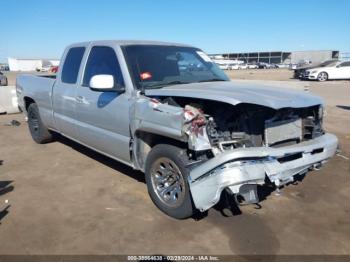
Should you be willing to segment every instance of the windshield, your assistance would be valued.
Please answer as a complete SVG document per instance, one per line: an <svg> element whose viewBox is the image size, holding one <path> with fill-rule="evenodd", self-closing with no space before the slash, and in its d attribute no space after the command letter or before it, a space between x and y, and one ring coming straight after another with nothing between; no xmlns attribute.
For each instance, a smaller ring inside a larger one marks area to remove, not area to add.
<svg viewBox="0 0 350 262"><path fill-rule="evenodd" d="M335 60L331 61L326 61L320 64L320 67L331 67L336 65L338 61L333 61Z"/></svg>
<svg viewBox="0 0 350 262"><path fill-rule="evenodd" d="M136 87L148 89L155 88L160 88L167 85L176 84L182 84L211 81L229 81L229 79L221 69L215 64L211 60L206 54L199 49L190 47L155 45L129 45L123 47L124 55L133 81Z"/></svg>

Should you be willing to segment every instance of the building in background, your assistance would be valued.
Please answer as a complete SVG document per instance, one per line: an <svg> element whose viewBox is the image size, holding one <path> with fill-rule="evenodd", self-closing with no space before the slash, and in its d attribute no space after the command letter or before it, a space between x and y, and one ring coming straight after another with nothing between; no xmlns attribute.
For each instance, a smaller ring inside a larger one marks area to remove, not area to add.
<svg viewBox="0 0 350 262"><path fill-rule="evenodd" d="M231 53L213 54L209 56L216 57L220 56L226 59L241 60L247 63L259 63L264 62L262 63L277 64L297 64L303 61L309 61L313 63L319 63L326 60L339 59L339 51L329 50L318 50L314 51L296 51L290 52L280 51L258 52L236 53Z"/></svg>
<svg viewBox="0 0 350 262"><path fill-rule="evenodd" d="M349 61L350 59L350 52L343 52L341 53L340 54L340 60L345 61Z"/></svg>
<svg viewBox="0 0 350 262"><path fill-rule="evenodd" d="M57 59L34 59L12 58L8 58L8 63L10 72L11 71L33 71L40 70L40 71L44 68L48 68L54 66L58 66L59 64L59 60Z"/></svg>
<svg viewBox="0 0 350 262"><path fill-rule="evenodd" d="M338 59L339 59L339 51L329 50L322 50L320 51L297 51L291 52L291 63L293 64L297 64L301 61L309 61L313 63L320 63L327 60Z"/></svg>

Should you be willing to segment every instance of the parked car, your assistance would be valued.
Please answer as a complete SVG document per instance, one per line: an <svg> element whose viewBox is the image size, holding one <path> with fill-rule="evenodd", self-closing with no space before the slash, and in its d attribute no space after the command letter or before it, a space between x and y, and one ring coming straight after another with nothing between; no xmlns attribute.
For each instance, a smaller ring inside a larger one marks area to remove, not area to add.
<svg viewBox="0 0 350 262"><path fill-rule="evenodd" d="M287 64L277 64L275 65L279 68L287 68L290 66Z"/></svg>
<svg viewBox="0 0 350 262"><path fill-rule="evenodd" d="M248 64L244 63L243 64L239 64L238 67L238 69L248 69Z"/></svg>
<svg viewBox="0 0 350 262"><path fill-rule="evenodd" d="M43 66L39 68L36 68L36 71L39 72L50 72L50 71L52 67L51 65L46 65L48 66Z"/></svg>
<svg viewBox="0 0 350 262"><path fill-rule="evenodd" d="M314 68L321 67L325 67L329 66L334 65L338 62L340 61L338 60L334 60L334 59L332 60L328 60L321 62L323 63L313 64L309 64L305 66L299 67L297 67L294 71L294 78L301 78L301 79L305 78L305 75L306 71Z"/></svg>
<svg viewBox="0 0 350 262"><path fill-rule="evenodd" d="M269 64L262 62L258 62L260 63L257 63L259 69L265 69L269 68Z"/></svg>
<svg viewBox="0 0 350 262"><path fill-rule="evenodd" d="M229 64L229 68L228 66L229 70L239 70L240 69L240 65L236 63L232 64Z"/></svg>
<svg viewBox="0 0 350 262"><path fill-rule="evenodd" d="M9 66L7 65L0 65L0 71L9 71Z"/></svg>
<svg viewBox="0 0 350 262"><path fill-rule="evenodd" d="M258 69L258 65L254 63L248 63L248 68L251 69Z"/></svg>
<svg viewBox="0 0 350 262"><path fill-rule="evenodd" d="M70 45L64 52L57 76L18 75L16 89L20 106L28 118L28 127L33 140L40 144L52 141L52 134L56 132L144 173L149 195L157 207L165 213L175 218L188 218L197 210L202 212L217 204L222 194L228 194L231 203L241 204L259 203L258 186L271 183L278 188L292 182L300 175L305 175L309 170L320 167L336 153L338 142L336 136L325 132L322 127L323 109L322 99L307 93L252 84L248 87L230 80L211 60L204 52L197 48L179 44L147 41L96 41ZM200 64L203 70L180 73L179 62Z"/></svg>
<svg viewBox="0 0 350 262"><path fill-rule="evenodd" d="M306 70L305 74L303 76L304 79L316 80L321 81L325 81L333 79L350 79L350 61L347 61L343 62L335 62L322 67L318 67Z"/></svg>
<svg viewBox="0 0 350 262"><path fill-rule="evenodd" d="M8 84L8 80L6 76L0 71L0 86L7 86Z"/></svg>
<svg viewBox="0 0 350 262"><path fill-rule="evenodd" d="M292 70L296 70L298 66L298 64L292 63L289 65L289 69Z"/></svg>
<svg viewBox="0 0 350 262"><path fill-rule="evenodd" d="M57 73L58 71L58 66L53 66L50 68L50 72L53 73Z"/></svg>
<svg viewBox="0 0 350 262"><path fill-rule="evenodd" d="M218 64L218 67L223 70L230 70L231 69L229 64Z"/></svg>

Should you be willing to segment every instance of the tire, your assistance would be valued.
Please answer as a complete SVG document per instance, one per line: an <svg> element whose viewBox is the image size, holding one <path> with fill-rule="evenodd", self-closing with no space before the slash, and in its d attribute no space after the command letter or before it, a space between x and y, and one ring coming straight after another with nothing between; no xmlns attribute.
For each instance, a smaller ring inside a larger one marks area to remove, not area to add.
<svg viewBox="0 0 350 262"><path fill-rule="evenodd" d="M145 172L148 191L151 198L155 205L163 212L169 216L178 219L184 219L192 216L195 211L189 188L188 179L189 171L186 167L185 161L182 157L184 154L183 150L175 146L164 144L159 144L152 149L147 158L146 165L146 172Z"/></svg>
<svg viewBox="0 0 350 262"><path fill-rule="evenodd" d="M45 125L43 123L40 117L38 107L36 103L31 103L28 108L27 110L28 114L28 125L30 133L33 139L36 143L41 144L47 143L52 141L52 135Z"/></svg>
<svg viewBox="0 0 350 262"><path fill-rule="evenodd" d="M325 72L320 72L317 77L317 80L321 82L327 81L328 79L328 74Z"/></svg>
<svg viewBox="0 0 350 262"><path fill-rule="evenodd" d="M5 77L2 83L1 82L0 80L0 85L3 86L7 86L8 84L8 79Z"/></svg>
<svg viewBox="0 0 350 262"><path fill-rule="evenodd" d="M7 78L3 78L2 81L0 78L0 86L7 86Z"/></svg>

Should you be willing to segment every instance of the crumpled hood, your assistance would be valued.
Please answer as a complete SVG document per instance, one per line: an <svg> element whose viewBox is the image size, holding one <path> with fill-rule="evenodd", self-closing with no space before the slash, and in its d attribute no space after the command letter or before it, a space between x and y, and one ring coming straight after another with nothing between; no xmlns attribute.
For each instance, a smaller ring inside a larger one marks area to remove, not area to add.
<svg viewBox="0 0 350 262"><path fill-rule="evenodd" d="M224 82L209 82L174 85L169 86L159 89L154 89L146 90L146 95L151 96L167 96L188 97L212 100L229 103L229 104L236 105L242 103L247 103L260 105L276 109L291 107L292 108L300 108L323 104L323 100L318 97L301 91L297 91L284 88L279 89L279 88L262 85L256 85L240 83L236 83L233 81L226 81Z"/></svg>

